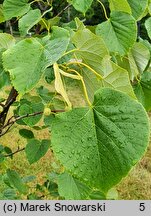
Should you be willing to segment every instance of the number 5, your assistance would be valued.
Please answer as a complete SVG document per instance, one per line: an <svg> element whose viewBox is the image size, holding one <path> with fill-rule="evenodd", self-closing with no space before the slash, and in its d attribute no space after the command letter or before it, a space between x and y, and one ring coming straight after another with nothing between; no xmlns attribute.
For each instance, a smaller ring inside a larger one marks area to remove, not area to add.
<svg viewBox="0 0 151 216"><path fill-rule="evenodd" d="M139 208L140 211L144 211L145 209L145 203L140 203Z"/></svg>

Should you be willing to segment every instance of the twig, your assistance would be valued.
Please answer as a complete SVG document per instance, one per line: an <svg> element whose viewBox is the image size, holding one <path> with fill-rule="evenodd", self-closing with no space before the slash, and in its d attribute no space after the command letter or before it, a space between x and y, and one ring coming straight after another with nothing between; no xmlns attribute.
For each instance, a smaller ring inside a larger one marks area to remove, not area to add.
<svg viewBox="0 0 151 216"><path fill-rule="evenodd" d="M3 107L3 110L0 114L0 134L2 131L2 129L5 123L5 122L7 115L8 112L10 107L14 102L15 100L16 102L16 98L18 94L18 93L14 88L13 86L12 88L5 104Z"/></svg>
<svg viewBox="0 0 151 216"><path fill-rule="evenodd" d="M13 152L9 154L4 155L4 157L9 157L13 156L13 155L25 150L25 147L21 149L19 148L14 152Z"/></svg>
<svg viewBox="0 0 151 216"><path fill-rule="evenodd" d="M56 16L59 16L72 5L70 4L68 4L63 10L59 12Z"/></svg>
<svg viewBox="0 0 151 216"><path fill-rule="evenodd" d="M29 114L26 114L22 116L15 116L17 117L13 116L7 121L7 122L1 129L0 137L6 134L10 129L15 122L16 124L16 121L20 120L25 118L32 117L43 114L43 111L39 112L37 112ZM53 110L50 112L55 113L65 112L65 110ZM3 133L2 131L7 127L8 127ZM14 119L14 120L11 119L15 118Z"/></svg>

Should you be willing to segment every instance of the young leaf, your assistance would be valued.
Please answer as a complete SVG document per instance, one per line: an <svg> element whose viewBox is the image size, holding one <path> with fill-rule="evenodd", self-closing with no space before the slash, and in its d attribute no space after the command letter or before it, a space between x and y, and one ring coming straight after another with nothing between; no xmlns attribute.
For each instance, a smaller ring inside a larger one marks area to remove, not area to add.
<svg viewBox="0 0 151 216"><path fill-rule="evenodd" d="M15 189L7 189L3 191L3 199L5 200L6 199L11 200L15 200L17 198L16 191Z"/></svg>
<svg viewBox="0 0 151 216"><path fill-rule="evenodd" d="M125 55L133 45L136 40L137 34L137 29L136 22L132 16L126 13L118 11L113 11L111 14L110 19L98 25L96 29L96 34L101 36L104 40L110 52L117 53L118 53L121 55Z"/></svg>
<svg viewBox="0 0 151 216"><path fill-rule="evenodd" d="M82 183L78 180L67 173L64 173L58 176L58 190L59 194L61 197L65 197L66 200L83 200L87 198L91 190L92 189Z"/></svg>
<svg viewBox="0 0 151 216"><path fill-rule="evenodd" d="M17 189L20 193L25 194L27 193L27 187L23 184L22 180L17 172L13 170L8 169L7 171L7 175L11 184Z"/></svg>
<svg viewBox="0 0 151 216"><path fill-rule="evenodd" d="M31 139L34 138L34 135L32 131L30 130L24 129L20 129L19 132L19 134L23 137L27 139Z"/></svg>
<svg viewBox="0 0 151 216"><path fill-rule="evenodd" d="M147 8L148 4L148 0L127 0L131 8L133 17L137 20L140 20L142 17L144 13Z"/></svg>
<svg viewBox="0 0 151 216"><path fill-rule="evenodd" d="M147 30L148 35L150 38L151 40L151 17L149 18L145 21L145 26Z"/></svg>
<svg viewBox="0 0 151 216"><path fill-rule="evenodd" d="M0 48L4 48L7 49L13 46L14 44L15 46L15 39L12 35L5 33L0 33Z"/></svg>
<svg viewBox="0 0 151 216"><path fill-rule="evenodd" d="M81 12L85 14L85 13L90 7L93 1L94 0L68 0L69 4L70 2L76 10Z"/></svg>
<svg viewBox="0 0 151 216"><path fill-rule="evenodd" d="M30 164L32 164L36 162L45 155L49 148L50 144L50 140L43 140L40 142L39 140L33 139L30 141L29 141L25 149L26 155L28 160Z"/></svg>
<svg viewBox="0 0 151 216"><path fill-rule="evenodd" d="M3 64L5 71L9 71L12 83L16 90L22 95L29 91L36 85L44 71L44 47L34 38L29 38L19 42L14 46L3 53Z"/></svg>
<svg viewBox="0 0 151 216"><path fill-rule="evenodd" d="M45 104L46 103L50 103L50 100L51 102L54 96L54 92L50 92L48 89L43 86L40 86L37 90L37 92Z"/></svg>
<svg viewBox="0 0 151 216"><path fill-rule="evenodd" d="M41 13L39 9L34 9L36 10L31 10L19 20L19 30L21 35L24 36L25 36L32 27L40 21L41 17Z"/></svg>
<svg viewBox="0 0 151 216"><path fill-rule="evenodd" d="M12 18L12 17L16 17L21 16L28 12L30 9L30 4L28 4L28 0L4 0L3 5L3 12L6 20L8 20Z"/></svg>
<svg viewBox="0 0 151 216"><path fill-rule="evenodd" d="M66 102L69 108L73 107L72 106L72 105L69 99L63 84L60 73L60 70L57 63L55 63L54 66L55 80L55 88L58 93L62 95L62 96Z"/></svg>
<svg viewBox="0 0 151 216"><path fill-rule="evenodd" d="M65 167L65 169L85 183L102 191L106 192L120 181L138 161L144 153L149 143L149 123L147 115L141 104L124 93L108 88L102 88L95 93L93 107L90 108L86 107L73 109L73 110L66 113L62 113L57 115L54 120L51 127L52 131L51 137L53 151L59 160Z"/></svg>
<svg viewBox="0 0 151 216"><path fill-rule="evenodd" d="M29 102L28 100L28 103L24 103L20 106L19 111L19 115L22 116L29 114L37 113L39 112L43 112L44 108L44 106L42 102L37 102L37 104L35 100L35 102ZM32 127L39 122L42 116L42 114L39 114L34 116L28 117L23 119L23 123L24 122L31 127Z"/></svg>

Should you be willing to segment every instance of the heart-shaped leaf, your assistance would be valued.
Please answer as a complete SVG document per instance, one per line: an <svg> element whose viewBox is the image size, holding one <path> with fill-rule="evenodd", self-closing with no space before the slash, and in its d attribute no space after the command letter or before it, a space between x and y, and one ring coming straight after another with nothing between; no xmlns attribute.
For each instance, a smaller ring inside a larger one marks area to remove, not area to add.
<svg viewBox="0 0 151 216"><path fill-rule="evenodd" d="M104 40L110 52L118 53L121 55L125 55L133 45L136 40L137 34L136 28L137 30L136 22L132 16L126 13L118 11L113 11L111 14L110 19L98 25L96 29L96 34L101 36Z"/></svg>
<svg viewBox="0 0 151 216"><path fill-rule="evenodd" d="M30 8L30 3L29 5L28 0L4 0L3 5L3 12L6 20L8 20L12 18L12 17L16 17L21 16L28 12Z"/></svg>
<svg viewBox="0 0 151 216"><path fill-rule="evenodd" d="M147 8L148 4L148 0L127 0L131 8L133 17L137 20L140 20L142 17L144 13Z"/></svg>
<svg viewBox="0 0 151 216"><path fill-rule="evenodd" d="M68 0L69 4L70 2L76 10L81 12L84 13L89 9L93 1L94 0Z"/></svg>
<svg viewBox="0 0 151 216"><path fill-rule="evenodd" d="M40 141L35 139L31 139L33 140L29 141L25 149L25 150L27 157L28 160L30 164L32 164L36 162L45 155L49 148L50 144L50 140L44 140Z"/></svg>
<svg viewBox="0 0 151 216"><path fill-rule="evenodd" d="M87 107L81 108L77 108L65 113L58 114L52 124L52 147L56 156L69 172L90 186L94 187L106 192L121 180L138 161L144 153L149 143L149 123L147 115L142 105L124 93L108 88L102 88L97 91L94 97L93 107L89 108Z"/></svg>
<svg viewBox="0 0 151 216"><path fill-rule="evenodd" d="M34 9L36 10L31 10L19 20L19 30L22 36L25 36L32 27L40 21L41 17L41 13L39 9Z"/></svg>

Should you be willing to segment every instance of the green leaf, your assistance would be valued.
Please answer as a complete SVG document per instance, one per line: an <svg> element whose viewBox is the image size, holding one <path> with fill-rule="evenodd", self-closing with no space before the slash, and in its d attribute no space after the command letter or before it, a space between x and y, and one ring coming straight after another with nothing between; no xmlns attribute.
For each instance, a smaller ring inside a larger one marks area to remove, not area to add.
<svg viewBox="0 0 151 216"><path fill-rule="evenodd" d="M134 86L134 90L137 97L140 102L144 106L147 111L151 110L151 72L144 72L141 76L140 81L141 82L139 82Z"/></svg>
<svg viewBox="0 0 151 216"><path fill-rule="evenodd" d="M85 13L90 7L93 1L94 0L68 0L69 4L70 2L76 10L81 12L85 14Z"/></svg>
<svg viewBox="0 0 151 216"><path fill-rule="evenodd" d="M2 53L0 50L0 89L1 89L6 85L10 84L9 74L4 71L2 63Z"/></svg>
<svg viewBox="0 0 151 216"><path fill-rule="evenodd" d="M32 175L28 176L26 176L22 178L22 180L24 183L28 183L34 181L36 178L36 176Z"/></svg>
<svg viewBox="0 0 151 216"><path fill-rule="evenodd" d="M102 60L104 57L105 56L109 54L106 46L104 42L101 38L102 37L97 36L87 29L82 29L84 30L80 30L75 33L72 39L73 44L76 46L77 50L75 53L78 58L83 60L83 62L90 66L98 72L100 72L101 74L100 64Z"/></svg>
<svg viewBox="0 0 151 216"><path fill-rule="evenodd" d="M151 17L149 18L145 21L145 26L147 30L148 35L150 38L151 40Z"/></svg>
<svg viewBox="0 0 151 216"><path fill-rule="evenodd" d="M113 188L109 190L106 196L107 199L110 200L118 200L118 191L114 188Z"/></svg>
<svg viewBox="0 0 151 216"><path fill-rule="evenodd" d="M133 45L136 40L137 36L137 29L136 22L132 16L126 13L117 11L113 11L111 14L110 19L98 25L96 29L96 34L101 36L104 40L110 52L117 53L118 53L121 55L125 55Z"/></svg>
<svg viewBox="0 0 151 216"><path fill-rule="evenodd" d="M43 86L40 86L37 90L37 92L42 99L44 103L50 103L50 100L51 102L54 96L54 93L49 91L48 89Z"/></svg>
<svg viewBox="0 0 151 216"><path fill-rule="evenodd" d="M7 189L3 191L3 199L13 200L17 198L16 191L15 189Z"/></svg>
<svg viewBox="0 0 151 216"><path fill-rule="evenodd" d="M56 156L64 166L66 170L89 186L97 188L102 191L106 192L121 180L139 160L144 153L149 143L149 124L148 117L141 104L134 100L124 93L108 88L102 88L95 93L93 105L91 108L86 107L73 109L74 110L64 113L58 114L53 121L51 134L52 148Z"/></svg>
<svg viewBox="0 0 151 216"><path fill-rule="evenodd" d="M12 17L16 17L20 16L19 17L23 15L29 11L30 9L30 4L28 4L28 0L4 0L3 5L3 12L6 20L8 20L12 18Z"/></svg>
<svg viewBox="0 0 151 216"><path fill-rule="evenodd" d="M128 3L127 0L117 0L119 1L115 0L109 0L109 6L111 11L120 11L125 12L131 14L131 8Z"/></svg>
<svg viewBox="0 0 151 216"><path fill-rule="evenodd" d="M137 20L140 20L142 17L144 13L147 8L148 4L148 0L127 0L131 8L133 17Z"/></svg>
<svg viewBox="0 0 151 216"><path fill-rule="evenodd" d="M4 151L8 154L12 154L12 149L6 146L4 147Z"/></svg>
<svg viewBox="0 0 151 216"><path fill-rule="evenodd" d="M92 191L89 196L90 199L93 200L106 200L106 198L105 194L100 191L96 190L94 191Z"/></svg>
<svg viewBox="0 0 151 216"><path fill-rule="evenodd" d="M126 69L128 71L130 79L131 80L133 81L136 76L143 73L143 72L146 68L150 59L150 52L148 48L142 43L144 42L137 42L137 44L136 42L130 51L129 50L128 57L119 58L118 60L118 64L122 67Z"/></svg>
<svg viewBox="0 0 151 216"><path fill-rule="evenodd" d="M71 175L67 173L64 173L59 176L58 177L58 191L60 196L65 198L67 200L83 200L87 198L91 190L88 186L85 185L75 178L71 176Z"/></svg>
<svg viewBox="0 0 151 216"><path fill-rule="evenodd" d="M44 108L44 106L42 102L31 102L27 101L27 103L24 103L20 106L19 111L19 115L22 116L30 114L36 113L43 112ZM42 116L42 113L41 114L37 114L37 115L25 118L23 118L23 122L25 122L28 126L32 127L39 122Z"/></svg>
<svg viewBox="0 0 151 216"><path fill-rule="evenodd" d="M104 59L104 61L102 63L102 70L104 71L104 75L102 81L102 87L108 87L112 88L116 90L120 90L120 91L124 92L133 98L136 98L131 85L129 78L128 72L122 68L120 67L116 64L109 60Z"/></svg>
<svg viewBox="0 0 151 216"><path fill-rule="evenodd" d="M148 7L149 14L151 15L151 2L150 0Z"/></svg>
<svg viewBox="0 0 151 216"><path fill-rule="evenodd" d="M39 140L33 139L30 141L29 141L25 149L26 155L28 160L30 164L32 164L36 162L45 155L49 148L50 144L50 140L43 140L40 142Z"/></svg>
<svg viewBox="0 0 151 216"><path fill-rule="evenodd" d="M46 69L44 75L45 79L48 84L50 84L55 78L53 67L50 67Z"/></svg>
<svg viewBox="0 0 151 216"><path fill-rule="evenodd" d="M24 40L23 40L18 43L14 46L3 53L3 64L5 71L9 71L11 80L13 85L18 92L22 95L31 90L37 83L41 77L43 73L44 69L44 47L34 38L29 38Z"/></svg>
<svg viewBox="0 0 151 216"><path fill-rule="evenodd" d="M27 129L20 129L19 132L19 134L23 137L27 139L31 139L34 138L34 135L32 131Z"/></svg>
<svg viewBox="0 0 151 216"><path fill-rule="evenodd" d="M11 184L17 189L20 193L25 194L27 193L27 187L23 184L22 180L17 172L13 170L8 169L7 171L7 175Z"/></svg>
<svg viewBox="0 0 151 216"><path fill-rule="evenodd" d="M68 31L65 29L55 26L53 28L52 26L52 31L51 36L47 36L42 39L42 43L45 49L44 52L46 60L46 65L47 67L50 66L60 59L66 50L68 46L70 40L70 36Z"/></svg>
<svg viewBox="0 0 151 216"><path fill-rule="evenodd" d="M143 43L139 42L137 44L136 42L130 51L128 55L129 60L131 69L131 71L136 71L136 75L137 74L143 73L143 72L147 66L150 59L150 52L149 50Z"/></svg>
<svg viewBox="0 0 151 216"><path fill-rule="evenodd" d="M34 9L36 10L31 10L19 20L19 30L21 35L24 36L29 33L27 32L36 24L40 21L41 17L41 13L39 9Z"/></svg>
<svg viewBox="0 0 151 216"><path fill-rule="evenodd" d="M0 33L0 48L4 48L7 49L15 45L15 39L12 35L5 33Z"/></svg>
<svg viewBox="0 0 151 216"><path fill-rule="evenodd" d="M3 70L2 71L0 67L0 89L4 87L6 85L10 83L8 74Z"/></svg>
<svg viewBox="0 0 151 216"><path fill-rule="evenodd" d="M0 5L0 23L4 22L5 20L5 18L3 12L3 8L1 4Z"/></svg>

